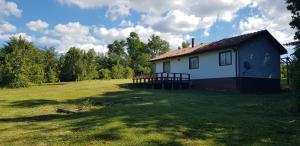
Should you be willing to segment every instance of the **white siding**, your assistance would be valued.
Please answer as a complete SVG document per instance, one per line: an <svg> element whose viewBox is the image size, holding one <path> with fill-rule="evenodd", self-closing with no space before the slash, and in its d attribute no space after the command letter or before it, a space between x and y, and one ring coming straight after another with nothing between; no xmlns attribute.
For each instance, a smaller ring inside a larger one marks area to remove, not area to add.
<svg viewBox="0 0 300 146"><path fill-rule="evenodd" d="M174 73L188 73L191 75L191 79L200 79L217 78L234 77L236 76L235 63L235 53L232 49L232 65L223 66L219 66L219 52L225 51L227 50L221 50L223 51L213 52L209 52L201 54L196 54L194 55L177 58L170 59L171 67L171 72ZM199 56L199 69L189 69L189 57L193 57L194 56ZM156 69L156 73L159 73L163 71L163 62L169 60L161 60L163 61L159 61L155 62Z"/></svg>

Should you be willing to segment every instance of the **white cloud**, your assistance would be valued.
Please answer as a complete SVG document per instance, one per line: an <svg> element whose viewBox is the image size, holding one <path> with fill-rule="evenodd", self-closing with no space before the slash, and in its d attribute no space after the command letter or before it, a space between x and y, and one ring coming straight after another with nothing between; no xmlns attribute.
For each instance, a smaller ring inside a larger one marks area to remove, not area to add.
<svg viewBox="0 0 300 146"><path fill-rule="evenodd" d="M134 23L132 21L128 20L122 20L120 24L118 25L121 27L125 27L134 26Z"/></svg>
<svg viewBox="0 0 300 146"><path fill-rule="evenodd" d="M241 9L252 4L250 0L208 0L204 1L186 0L174 0L170 1L164 0L143 0L142 2L139 0L116 0L112 1L104 0L57 0L62 4L70 5L74 5L84 9L90 8L103 7L108 7L107 15L113 20L126 16L130 15L130 10L142 13L143 15L141 20L141 24L146 24L150 26L154 29L158 31L168 32L175 33L185 33L193 31L200 29L203 29L203 33L205 36L209 35L209 29L217 20L229 22L233 21L237 14L236 13Z"/></svg>
<svg viewBox="0 0 300 146"><path fill-rule="evenodd" d="M280 0L273 0L271 5L269 0L255 0L253 3L252 7L256 7L260 12L260 15L251 16L240 21L239 26L240 31L244 33L256 31L260 30L265 29L269 30L274 36L276 38L282 43L286 43L293 40L293 30L290 28L289 23L291 18L291 14L290 12L286 10L286 5L284 1Z"/></svg>
<svg viewBox="0 0 300 146"><path fill-rule="evenodd" d="M49 24L46 22L39 19L37 20L28 22L26 25L30 30L35 31L42 31L48 28Z"/></svg>
<svg viewBox="0 0 300 146"><path fill-rule="evenodd" d="M90 28L91 27L82 25L78 22L70 22L66 24L59 24L55 26L53 30L49 30L49 35L51 35L57 39L55 40L59 40L59 42L56 47L60 53L64 53L65 52L71 47L78 47L85 50L91 49L95 49L95 51L100 52L106 52L107 50L104 46L102 42L94 37L90 32ZM57 41L50 41L53 43L58 43Z"/></svg>
<svg viewBox="0 0 300 146"><path fill-rule="evenodd" d="M20 17L22 12L23 11L18 8L16 3L12 2L7 2L4 0L0 0L0 18L4 17L5 16L11 16L11 15L13 16Z"/></svg>
<svg viewBox="0 0 300 146"><path fill-rule="evenodd" d="M45 45L55 46L60 44L60 41L56 39L50 38L46 36L44 36L42 37L37 40L40 44Z"/></svg>
<svg viewBox="0 0 300 146"><path fill-rule="evenodd" d="M113 3L109 0L57 0L59 3L69 5L74 5L78 6L83 9L91 8L100 7L106 5L110 5L108 4Z"/></svg>
<svg viewBox="0 0 300 146"><path fill-rule="evenodd" d="M112 5L114 6L109 6L109 8L107 12L106 13L106 17L107 17L114 21L115 20L116 20L120 17L125 17L129 15L130 13L130 8L126 5Z"/></svg>
<svg viewBox="0 0 300 146"><path fill-rule="evenodd" d="M16 27L13 25L7 22L3 22L5 23L0 24L0 33L15 32L16 31Z"/></svg>
<svg viewBox="0 0 300 146"><path fill-rule="evenodd" d="M35 39L36 38L25 33L21 32L22 33L8 34L0 34L0 40L3 41L8 41L10 37L20 37L24 38L30 42L33 42Z"/></svg>
<svg viewBox="0 0 300 146"><path fill-rule="evenodd" d="M94 29L95 33L100 39L105 40L106 40L106 43L110 43L114 40L118 40L127 38L129 36L130 32L135 32L139 34L141 40L145 42L147 42L150 37L150 35L155 34L161 36L161 38L169 42L172 49L176 49L177 47L181 45L182 41L188 40L192 37L189 35L178 35L170 33L165 33L156 31L149 27L145 27L140 25L136 25L138 26L123 28L111 28L109 29L104 27L96 28Z"/></svg>
<svg viewBox="0 0 300 146"><path fill-rule="evenodd" d="M209 30L209 29L213 24L216 21L214 17L198 17L194 15L190 15L186 14L183 12L178 10L174 10L167 13L166 16L162 17L156 16L145 16L144 14L142 21L146 23L147 24L152 25L154 29L163 32L183 33L192 32L199 29Z"/></svg>

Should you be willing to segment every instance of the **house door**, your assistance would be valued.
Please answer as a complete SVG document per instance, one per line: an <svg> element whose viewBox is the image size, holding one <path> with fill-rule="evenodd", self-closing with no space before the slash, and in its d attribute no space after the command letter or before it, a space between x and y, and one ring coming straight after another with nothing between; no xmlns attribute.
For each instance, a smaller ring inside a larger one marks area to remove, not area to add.
<svg viewBox="0 0 300 146"><path fill-rule="evenodd" d="M170 73L171 70L170 61L166 61L168 62L163 62L163 72Z"/></svg>

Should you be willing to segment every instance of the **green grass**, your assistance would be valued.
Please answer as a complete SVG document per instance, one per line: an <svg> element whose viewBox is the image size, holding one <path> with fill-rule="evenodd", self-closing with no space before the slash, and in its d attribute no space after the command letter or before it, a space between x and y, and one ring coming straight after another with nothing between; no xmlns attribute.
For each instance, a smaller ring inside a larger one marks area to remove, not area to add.
<svg viewBox="0 0 300 146"><path fill-rule="evenodd" d="M221 93L195 91L191 90L181 90L177 91L169 90L131 89L122 88L131 80L113 80L109 81L87 81L36 86L20 89L0 89L0 145L123 145L169 145L173 146L180 145L277 145L300 145L300 115L291 111L295 99L290 93L270 94L257 95L253 94ZM82 112L73 114L56 113L56 107L71 110L82 108ZM105 104L113 104L106 107ZM132 97L143 97L138 99Z"/></svg>

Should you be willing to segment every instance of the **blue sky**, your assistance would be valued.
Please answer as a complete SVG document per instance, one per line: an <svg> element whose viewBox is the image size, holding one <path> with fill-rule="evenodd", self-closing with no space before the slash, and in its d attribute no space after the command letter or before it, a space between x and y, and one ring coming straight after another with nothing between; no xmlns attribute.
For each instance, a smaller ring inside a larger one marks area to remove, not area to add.
<svg viewBox="0 0 300 146"><path fill-rule="evenodd" d="M75 46L86 50L92 48L99 52L107 52L106 46L114 40L126 38L131 31L137 32L143 41L147 42L147 40L151 34L157 34L169 42L173 50L182 42L186 40L190 41L192 37L196 37L196 43L205 43L232 36L264 29L268 29L282 44L292 40L294 31L288 25L291 16L290 12L286 10L286 6L283 0L208 0L201 1L187 0L175 0L171 1L157 0L117 0L113 1L107 0L0 0L0 44L4 44L10 36L22 36L33 42L40 47L48 47L52 46L56 48L58 52L63 53L70 47Z"/></svg>

